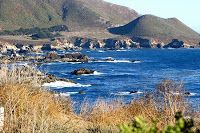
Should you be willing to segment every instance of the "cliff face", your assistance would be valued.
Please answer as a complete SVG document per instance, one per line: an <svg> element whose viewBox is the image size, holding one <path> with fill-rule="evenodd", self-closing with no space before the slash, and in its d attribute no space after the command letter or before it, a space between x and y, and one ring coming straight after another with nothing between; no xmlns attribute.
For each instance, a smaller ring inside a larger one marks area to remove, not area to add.
<svg viewBox="0 0 200 133"><path fill-rule="evenodd" d="M25 54L31 52L38 52L49 51L64 50L62 51L69 50L75 50L88 49L92 50L96 49L115 50L124 49L145 48L199 48L200 46L199 44L189 44L177 39L173 39L168 43L164 43L158 40L152 39L146 39L138 37L134 37L130 38L126 37L122 38L112 38L104 39L98 40L100 39L95 39L79 37L74 37L69 39L63 38L58 38L53 42L40 42L40 44L34 44L34 42L25 42L27 41L21 42L14 42L16 41L10 42L5 41L0 41L0 53L4 55L21 54Z"/></svg>
<svg viewBox="0 0 200 133"><path fill-rule="evenodd" d="M80 30L92 28L99 29L97 28L103 29L109 26L117 24L124 24L139 16L135 11L122 6L120 6L105 2L102 0L0 0L0 26L3 29L17 29L21 27L25 28L36 27L51 27L49 26L64 24L68 26L70 30Z"/></svg>

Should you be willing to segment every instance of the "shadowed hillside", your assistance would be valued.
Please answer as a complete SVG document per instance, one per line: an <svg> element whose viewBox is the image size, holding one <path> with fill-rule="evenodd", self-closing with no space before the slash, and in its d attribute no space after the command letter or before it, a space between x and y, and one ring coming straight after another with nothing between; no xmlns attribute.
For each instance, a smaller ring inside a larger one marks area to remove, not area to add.
<svg viewBox="0 0 200 133"><path fill-rule="evenodd" d="M87 29L90 27L101 28L105 28L111 25L119 24L123 24L128 22L133 19L134 19L139 15L133 10L131 10L125 7L112 4L105 2L101 0L0 0L0 29L17 29L21 27L25 28L36 27L48 27L56 25L65 24L69 27L70 30L80 30Z"/></svg>
<svg viewBox="0 0 200 133"><path fill-rule="evenodd" d="M199 40L200 37L199 34L187 26L177 19L175 18L171 18L167 19L161 18L151 15L144 15L123 26L108 29L111 33L120 35L133 36L146 37L153 38L157 38L162 40L173 39L175 38L185 40Z"/></svg>

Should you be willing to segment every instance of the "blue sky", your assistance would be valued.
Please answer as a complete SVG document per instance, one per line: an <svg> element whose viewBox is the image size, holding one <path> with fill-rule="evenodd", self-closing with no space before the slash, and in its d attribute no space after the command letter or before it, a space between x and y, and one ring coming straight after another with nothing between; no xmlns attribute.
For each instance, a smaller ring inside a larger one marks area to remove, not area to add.
<svg viewBox="0 0 200 133"><path fill-rule="evenodd" d="M129 7L137 11L138 13L143 14L152 14L161 17L166 18L175 17L177 18L187 25L195 30L200 33L200 0L104 0L106 1L122 5Z"/></svg>

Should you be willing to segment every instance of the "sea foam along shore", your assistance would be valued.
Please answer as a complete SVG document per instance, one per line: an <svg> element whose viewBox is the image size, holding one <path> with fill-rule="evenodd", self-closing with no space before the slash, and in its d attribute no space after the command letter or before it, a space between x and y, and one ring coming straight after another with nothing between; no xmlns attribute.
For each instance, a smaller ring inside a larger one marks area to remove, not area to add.
<svg viewBox="0 0 200 133"><path fill-rule="evenodd" d="M99 63L97 62L102 63L107 63L105 62L110 63L134 63L136 62L132 62L128 60L100 60L96 61L92 61L92 62L96 62ZM140 63L140 62L139 61L139 63Z"/></svg>
<svg viewBox="0 0 200 133"><path fill-rule="evenodd" d="M128 92L122 92L112 93L112 95L124 96L129 95L142 94L144 93L140 91L136 91L133 93L130 91L126 91Z"/></svg>
<svg viewBox="0 0 200 133"><path fill-rule="evenodd" d="M86 85L81 84L79 83L75 83L63 81L54 81L56 82L45 83L42 85L43 87L58 88L74 87L90 87L91 85L90 84Z"/></svg>
<svg viewBox="0 0 200 133"><path fill-rule="evenodd" d="M60 96L63 97L68 97L75 94L79 94L79 92L66 92L64 93L59 93L54 95L58 97Z"/></svg>
<svg viewBox="0 0 200 133"><path fill-rule="evenodd" d="M94 73L90 74L82 74L82 76L93 76L91 75L96 76L102 75L105 74L97 71L94 71Z"/></svg>

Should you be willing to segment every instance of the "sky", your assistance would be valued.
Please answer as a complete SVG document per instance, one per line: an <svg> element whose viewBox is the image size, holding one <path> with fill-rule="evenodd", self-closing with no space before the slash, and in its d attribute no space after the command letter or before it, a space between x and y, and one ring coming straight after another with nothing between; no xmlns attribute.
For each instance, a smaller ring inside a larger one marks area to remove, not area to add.
<svg viewBox="0 0 200 133"><path fill-rule="evenodd" d="M142 14L150 14L165 18L177 17L175 18L177 18L190 27L196 31L200 33L200 0L104 0L110 2L117 4L126 6L135 10L139 13Z"/></svg>

